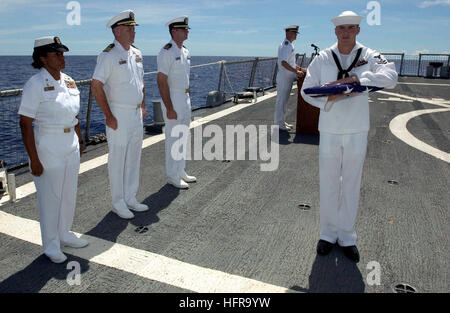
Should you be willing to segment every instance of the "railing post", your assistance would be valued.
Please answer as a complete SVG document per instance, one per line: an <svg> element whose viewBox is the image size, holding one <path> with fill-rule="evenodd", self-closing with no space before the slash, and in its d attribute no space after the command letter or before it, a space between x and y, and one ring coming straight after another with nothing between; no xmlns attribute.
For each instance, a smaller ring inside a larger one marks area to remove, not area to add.
<svg viewBox="0 0 450 313"><path fill-rule="evenodd" d="M420 71L421 59L422 55L420 52L419 54L418 69L417 74L418 78L420 75Z"/></svg>
<svg viewBox="0 0 450 313"><path fill-rule="evenodd" d="M276 86L276 80L278 69L278 59L275 63L273 75L272 80L272 86Z"/></svg>
<svg viewBox="0 0 450 313"><path fill-rule="evenodd" d="M92 106L92 91L90 87L89 88L89 93L87 109L86 116L85 132L84 137L85 144L87 144L89 141L90 127L91 114Z"/></svg>
<svg viewBox="0 0 450 313"><path fill-rule="evenodd" d="M257 64L259 60L259 59L260 58L256 57L253 63L253 65L251 73L249 82L249 86L247 87L252 87L254 82L255 75Z"/></svg>
<svg viewBox="0 0 450 313"><path fill-rule="evenodd" d="M400 70L399 72L401 72L398 74L402 75L403 64L404 60L404 53L401 54L401 59Z"/></svg>
<svg viewBox="0 0 450 313"><path fill-rule="evenodd" d="M220 93L221 90L222 80L224 68L224 62L226 61L222 61L221 64L220 73L218 87L218 92Z"/></svg>

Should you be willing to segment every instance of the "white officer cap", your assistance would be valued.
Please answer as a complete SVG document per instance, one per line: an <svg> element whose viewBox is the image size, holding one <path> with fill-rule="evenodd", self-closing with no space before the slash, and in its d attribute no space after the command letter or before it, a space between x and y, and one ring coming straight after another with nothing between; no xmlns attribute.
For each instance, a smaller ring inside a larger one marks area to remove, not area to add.
<svg viewBox="0 0 450 313"><path fill-rule="evenodd" d="M51 51L63 52L67 52L69 51L68 47L62 44L59 38L60 37L52 36L43 36L45 37L40 37L35 39L34 46L34 50Z"/></svg>
<svg viewBox="0 0 450 313"><path fill-rule="evenodd" d="M298 33L299 33L299 26L297 25L291 25L287 27L286 26L285 31L292 31Z"/></svg>
<svg viewBox="0 0 450 313"><path fill-rule="evenodd" d="M188 17L186 16L183 16L173 19L166 23L165 27L169 27L169 31L170 30L173 28L177 28L190 29L190 28L188 25Z"/></svg>
<svg viewBox="0 0 450 313"><path fill-rule="evenodd" d="M117 15L110 19L110 20L107 24L107 28L114 28L121 25L130 26L136 26L140 25L135 22L135 16L133 11L131 10L126 10L121 12Z"/></svg>
<svg viewBox="0 0 450 313"><path fill-rule="evenodd" d="M336 17L331 19L335 26L345 25L349 24L350 25L359 25L363 17L356 14L355 12L351 11L345 11L340 14L340 15Z"/></svg>

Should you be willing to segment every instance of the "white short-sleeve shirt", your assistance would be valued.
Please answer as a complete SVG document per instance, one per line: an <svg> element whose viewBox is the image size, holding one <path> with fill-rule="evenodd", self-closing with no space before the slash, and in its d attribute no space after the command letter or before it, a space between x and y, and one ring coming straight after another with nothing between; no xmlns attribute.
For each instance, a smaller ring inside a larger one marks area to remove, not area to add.
<svg viewBox="0 0 450 313"><path fill-rule="evenodd" d="M71 77L61 72L61 79L56 81L44 67L38 73L32 76L26 83L24 87L18 114L29 117L34 119L34 126L43 127L66 128L75 126L78 122L77 115L80 108L80 93L75 83Z"/></svg>
<svg viewBox="0 0 450 313"><path fill-rule="evenodd" d="M170 42L161 49L157 57L157 63L158 71L168 76L168 83L170 91L180 91L184 92L189 86L190 64L190 55L188 49L183 46L182 45L181 50L172 39Z"/></svg>
<svg viewBox="0 0 450 313"><path fill-rule="evenodd" d="M118 41L114 39L114 46L106 49L98 56L93 78L102 82L109 106L115 106L136 108L137 104L142 103L143 99L144 76L143 59L140 50L132 46L128 51L124 49Z"/></svg>

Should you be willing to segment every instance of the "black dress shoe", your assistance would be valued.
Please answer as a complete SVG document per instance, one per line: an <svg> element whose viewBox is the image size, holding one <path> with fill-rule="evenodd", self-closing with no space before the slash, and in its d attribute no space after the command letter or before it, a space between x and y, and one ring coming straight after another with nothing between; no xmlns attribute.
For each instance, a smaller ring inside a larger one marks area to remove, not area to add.
<svg viewBox="0 0 450 313"><path fill-rule="evenodd" d="M317 253L320 255L326 255L330 253L332 249L333 245L332 243L326 241L321 239L318 243L317 246Z"/></svg>
<svg viewBox="0 0 450 313"><path fill-rule="evenodd" d="M358 250L356 246L354 245L352 246L342 247L344 254L346 257L355 262L358 263L360 258Z"/></svg>

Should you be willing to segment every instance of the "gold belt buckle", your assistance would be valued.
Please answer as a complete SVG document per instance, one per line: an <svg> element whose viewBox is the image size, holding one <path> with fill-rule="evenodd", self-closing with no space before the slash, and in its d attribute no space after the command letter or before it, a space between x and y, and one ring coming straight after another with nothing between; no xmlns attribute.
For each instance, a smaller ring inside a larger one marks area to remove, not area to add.
<svg viewBox="0 0 450 313"><path fill-rule="evenodd" d="M69 133L71 130L71 128L65 128L64 131L64 133Z"/></svg>
<svg viewBox="0 0 450 313"><path fill-rule="evenodd" d="M190 93L190 88L187 88L185 91L185 93Z"/></svg>

